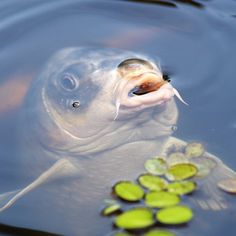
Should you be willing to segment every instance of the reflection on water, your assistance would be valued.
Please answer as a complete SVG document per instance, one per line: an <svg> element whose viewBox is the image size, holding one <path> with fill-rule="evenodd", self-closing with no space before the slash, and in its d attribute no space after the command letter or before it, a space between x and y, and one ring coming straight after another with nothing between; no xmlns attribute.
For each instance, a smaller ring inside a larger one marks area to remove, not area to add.
<svg viewBox="0 0 236 236"><path fill-rule="evenodd" d="M204 3L203 5L200 1L186 0L175 0L173 1L177 2L189 5L195 7L199 8L203 8L204 7ZM204 2L203 0L202 2Z"/></svg>
<svg viewBox="0 0 236 236"><path fill-rule="evenodd" d="M145 3L155 4L163 6L172 7L176 7L178 6L174 3L170 1L166 1L152 0L147 0L149 1L143 0L125 0L131 2L143 3L147 4Z"/></svg>
<svg viewBox="0 0 236 236"><path fill-rule="evenodd" d="M164 71L169 72L172 84L179 90L184 98L190 105L186 107L178 104L180 115L176 136L186 140L199 140L205 143L208 150L214 153L230 166L236 170L235 153L235 125L236 110L233 104L236 98L234 82L236 53L235 40L236 35L235 24L236 5L235 1L186 1L182 0L156 1L78 1L74 0L62 1L22 1L13 0L0 2L0 96L1 100L0 109L0 192L5 192L20 188L32 182L32 173L28 172L28 162L24 162L26 154L31 153L32 162L39 157L38 150L29 145L22 154L22 145L19 140L18 128L28 129L19 121L18 116L24 109L23 100L31 82L41 70L42 66L53 53L61 48L79 46L113 47L141 52L149 55L159 61ZM80 209L76 208L77 204L81 204L79 198L83 199L85 193L77 191L80 187L79 183L66 179L44 187L40 187L20 200L11 208L4 212L0 213L0 222L14 226L30 228L65 235L78 235L78 232L87 232L83 235L105 235L112 231L109 220L99 217L100 207L104 197L100 199L87 198L88 202L96 202L95 206L84 202ZM196 219L186 227L174 229L180 235L218 235L222 233L233 236L235 231L235 209L221 212L203 212L199 209L194 208ZM1 234L20 235L40 235L32 231L12 231L7 228L0 227ZM96 167L99 176L100 170L105 166L101 160ZM60 185L66 185L74 191L67 191ZM234 203L232 196L228 196L227 201ZM109 197L110 185L105 197ZM22 164L26 171L21 172ZM156 4L139 4L140 2ZM40 174L40 165L37 165L38 170ZM98 176L90 176L91 180ZM59 204L56 199L61 199Z"/></svg>
<svg viewBox="0 0 236 236"><path fill-rule="evenodd" d="M33 236L31 235L38 236L57 236L57 234L49 233L41 231L28 229L24 228L17 227L1 224L0 225L0 229L1 235L8 236L6 235L17 236L23 235L26 236Z"/></svg>
<svg viewBox="0 0 236 236"><path fill-rule="evenodd" d="M201 3L196 1L190 0L174 0L170 1L164 0L165 1L157 0L123 0L126 1L142 3L148 3L155 4L163 6L172 7L177 7L177 3L176 5L175 2L178 3L186 4L191 6L199 8L203 8L205 6Z"/></svg>

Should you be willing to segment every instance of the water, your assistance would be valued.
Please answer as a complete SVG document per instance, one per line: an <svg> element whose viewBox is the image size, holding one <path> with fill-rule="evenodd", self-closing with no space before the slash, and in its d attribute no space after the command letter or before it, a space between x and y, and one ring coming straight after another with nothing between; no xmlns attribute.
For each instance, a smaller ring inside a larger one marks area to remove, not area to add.
<svg viewBox="0 0 236 236"><path fill-rule="evenodd" d="M234 103L236 96L235 90L236 32L236 2L232 0L222 1L215 0L209 1L200 1L190 4L179 1L168 1L172 4L147 4L133 1L13 1L0 1L0 45L1 49L0 60L0 96L1 100L0 109L0 147L1 163L0 170L5 178L0 180L2 193L19 187L17 183L17 177L18 166L14 163L18 155L17 149L18 141L16 130L21 124L17 121L17 116L23 108L22 101L31 81L39 72L42 66L51 54L59 49L70 46L82 46L113 47L146 53L160 61L163 71L169 74L173 85L179 90L190 106L185 106L178 103L180 114L176 136L187 141L194 140L199 140L205 144L208 150L218 156L233 169L236 169L235 152L236 120L236 109ZM0 222L13 226L30 228L59 234L74 235L78 232L82 232L73 225L63 225L63 217L50 210L50 204L43 203L51 198L45 196L37 197L41 190L37 190L27 198L20 201L13 207L0 215ZM195 235L199 229L202 235L234 235L236 211L232 209L226 212L213 213L197 211L202 218L192 222L188 227L175 230L178 234ZM102 219L102 226L92 224L89 235L105 235L112 231L111 222L107 219ZM73 221L83 216L86 208L73 215ZM25 233L9 228L12 235L20 235ZM41 205L45 207L47 218L42 218ZM3 234L7 231L4 227L0 228ZM36 204L35 209L29 208ZM30 231L29 235L37 234Z"/></svg>

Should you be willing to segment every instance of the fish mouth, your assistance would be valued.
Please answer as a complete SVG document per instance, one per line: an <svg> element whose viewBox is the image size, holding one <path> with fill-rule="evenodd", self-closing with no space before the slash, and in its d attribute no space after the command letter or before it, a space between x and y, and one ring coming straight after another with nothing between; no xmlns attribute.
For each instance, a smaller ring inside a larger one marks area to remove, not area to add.
<svg viewBox="0 0 236 236"><path fill-rule="evenodd" d="M132 89L130 90L129 95L130 97L137 95L137 96L147 94L151 92L157 91L159 89L166 83L168 82L164 80L157 74L152 72L150 73L145 73L139 76L140 78L138 81L137 85Z"/></svg>
<svg viewBox="0 0 236 236"><path fill-rule="evenodd" d="M161 73L150 71L152 72L145 72L138 75L133 75L126 77L122 78L122 80L119 85L117 89L117 95L116 106L118 110L120 106L121 107L132 108L139 108L137 107L143 108L156 105L159 105L171 99L175 95L172 85L168 81L164 80Z"/></svg>

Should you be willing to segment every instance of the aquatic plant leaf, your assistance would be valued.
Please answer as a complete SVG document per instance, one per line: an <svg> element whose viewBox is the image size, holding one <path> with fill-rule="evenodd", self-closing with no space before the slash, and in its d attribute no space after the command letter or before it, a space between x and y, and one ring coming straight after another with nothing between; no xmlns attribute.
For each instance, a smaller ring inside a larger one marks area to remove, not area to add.
<svg viewBox="0 0 236 236"><path fill-rule="evenodd" d="M166 188L167 184L168 184L167 181L162 178L158 177L159 176L154 176L150 174L144 174L140 176L139 175L138 181L142 186L150 190L160 191Z"/></svg>
<svg viewBox="0 0 236 236"><path fill-rule="evenodd" d="M175 234L169 231L165 230L160 230L154 229L156 230L152 230L145 234L143 235L146 236L176 236Z"/></svg>
<svg viewBox="0 0 236 236"><path fill-rule="evenodd" d="M202 156L205 151L203 145L200 143L195 142L187 144L186 148L185 149L185 155L189 158L199 157Z"/></svg>
<svg viewBox="0 0 236 236"><path fill-rule="evenodd" d="M235 195L236 191L236 179L232 178L227 178L229 179L225 179L218 182L217 186L222 190L229 193L234 193Z"/></svg>
<svg viewBox="0 0 236 236"><path fill-rule="evenodd" d="M124 200L129 201L138 201L142 199L144 195L144 191L140 186L129 181L120 181L122 182L118 182L114 187L114 191L117 196Z"/></svg>
<svg viewBox="0 0 236 236"><path fill-rule="evenodd" d="M147 208L141 207L137 208L134 208L127 211L121 214L115 218L115 225L120 228L127 229L138 229L145 228L154 224L154 218L152 210Z"/></svg>
<svg viewBox="0 0 236 236"><path fill-rule="evenodd" d="M195 177L200 178L204 178L211 173L211 172L217 165L216 161L208 157L204 156L200 157L202 158L192 158L190 162L195 165L198 169L198 172Z"/></svg>
<svg viewBox="0 0 236 236"><path fill-rule="evenodd" d="M181 205L177 206L175 206L167 208L162 209L157 212L156 217L158 221L164 224L169 224L174 225L186 223L190 221L193 217L193 213L192 211L189 207Z"/></svg>
<svg viewBox="0 0 236 236"><path fill-rule="evenodd" d="M121 209L121 205L117 203L116 204L112 204L105 207L102 212L103 215L106 216L110 215L120 210Z"/></svg>
<svg viewBox="0 0 236 236"><path fill-rule="evenodd" d="M157 192L153 191L146 194L145 199L145 203L147 206L159 208L167 207L177 205L180 201L181 200L179 196L173 193L166 192L162 191L163 192Z"/></svg>
<svg viewBox="0 0 236 236"><path fill-rule="evenodd" d="M175 182L171 183L167 186L167 191L173 193L181 195L192 193L197 187L197 184L195 182L191 181L183 181L179 182Z"/></svg>
<svg viewBox="0 0 236 236"><path fill-rule="evenodd" d="M150 159L145 162L145 169L150 173L156 175L161 175L165 174L167 170L167 166L166 162L163 158L159 157L158 158L154 158Z"/></svg>
<svg viewBox="0 0 236 236"><path fill-rule="evenodd" d="M196 175L198 171L197 167L193 164L189 163L185 163L181 164L177 164L170 167L167 172L166 175L167 178L172 181L178 181L190 178Z"/></svg>
<svg viewBox="0 0 236 236"><path fill-rule="evenodd" d="M186 157L184 153L180 152L174 152L170 154L169 155L167 161L168 159L168 165L170 166L182 163L189 163L189 158Z"/></svg>

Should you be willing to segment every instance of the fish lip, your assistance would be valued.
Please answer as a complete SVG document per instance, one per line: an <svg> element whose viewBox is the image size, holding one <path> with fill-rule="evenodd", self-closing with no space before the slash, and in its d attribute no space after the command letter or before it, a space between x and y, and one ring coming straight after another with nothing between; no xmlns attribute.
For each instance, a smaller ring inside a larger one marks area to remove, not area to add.
<svg viewBox="0 0 236 236"><path fill-rule="evenodd" d="M163 79L161 73L150 71L152 72L148 71L138 75L132 76L127 80L123 78L119 86L117 94L116 103L118 102L120 106L120 108L136 108L140 107L141 109L152 106L159 105L171 99L174 95L174 93L172 85ZM160 81L162 84L158 89L141 95L137 95L133 94L130 97L130 92L136 86L140 86L141 82L145 82L145 77L147 76L155 76L152 78L155 82L155 78L156 76L156 81Z"/></svg>
<svg viewBox="0 0 236 236"><path fill-rule="evenodd" d="M143 105L144 108L145 104L147 106L151 106L160 105L168 101L174 96L173 87L169 84L165 84L157 90L155 91L150 92L146 94L140 95L136 95L132 97L130 97L130 104L131 106L135 105L138 106Z"/></svg>

